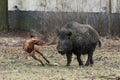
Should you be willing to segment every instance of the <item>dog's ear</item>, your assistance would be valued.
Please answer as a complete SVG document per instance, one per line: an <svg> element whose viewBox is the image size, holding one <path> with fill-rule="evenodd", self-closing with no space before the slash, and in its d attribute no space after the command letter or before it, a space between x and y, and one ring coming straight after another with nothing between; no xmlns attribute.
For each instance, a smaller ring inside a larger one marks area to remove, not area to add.
<svg viewBox="0 0 120 80"><path fill-rule="evenodd" d="M34 35L30 35L30 38L36 37Z"/></svg>

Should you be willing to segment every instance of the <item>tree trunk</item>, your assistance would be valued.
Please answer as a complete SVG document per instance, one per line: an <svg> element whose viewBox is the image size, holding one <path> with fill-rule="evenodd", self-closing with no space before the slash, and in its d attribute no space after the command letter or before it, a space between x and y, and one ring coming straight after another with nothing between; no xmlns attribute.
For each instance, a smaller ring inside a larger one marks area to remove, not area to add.
<svg viewBox="0 0 120 80"><path fill-rule="evenodd" d="M0 30L8 30L8 0L0 0Z"/></svg>

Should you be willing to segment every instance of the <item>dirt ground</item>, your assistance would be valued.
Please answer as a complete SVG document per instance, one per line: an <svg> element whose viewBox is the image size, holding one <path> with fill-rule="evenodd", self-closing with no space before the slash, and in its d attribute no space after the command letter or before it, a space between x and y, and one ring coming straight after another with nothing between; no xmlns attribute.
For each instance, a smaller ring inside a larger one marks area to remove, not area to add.
<svg viewBox="0 0 120 80"><path fill-rule="evenodd" d="M38 62L34 60L30 57L26 60L23 58L22 43L25 39L29 38L29 36L31 33L30 31L20 30L9 30L11 31L4 32L0 32L0 80L120 80L120 38L116 37L110 39L106 37L101 37L102 46L101 48L97 47L94 53L94 65L92 66L84 67L86 66L79 67L75 56L73 56L73 60L71 66L68 68L65 67L66 61L66 60L65 56L61 56L61 55L57 53L56 49L56 45L44 46L40 48L40 51L50 60L51 64L51 65L46 64L46 66L44 67ZM83 61L85 62L86 56L82 56ZM43 60L44 63L46 63L41 57L42 56L37 55L38 58L39 56L41 60Z"/></svg>

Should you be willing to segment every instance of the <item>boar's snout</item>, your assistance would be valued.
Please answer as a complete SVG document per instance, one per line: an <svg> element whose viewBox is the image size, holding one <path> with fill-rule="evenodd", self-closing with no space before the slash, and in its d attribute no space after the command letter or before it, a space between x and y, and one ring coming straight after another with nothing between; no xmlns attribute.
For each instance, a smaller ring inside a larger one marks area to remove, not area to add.
<svg viewBox="0 0 120 80"><path fill-rule="evenodd" d="M61 53L63 52L63 49L62 48L58 48L58 52Z"/></svg>
<svg viewBox="0 0 120 80"><path fill-rule="evenodd" d="M62 55L66 53L64 51L63 48L57 47L58 53L59 53Z"/></svg>
<svg viewBox="0 0 120 80"><path fill-rule="evenodd" d="M63 48L59 47L57 47L57 49L59 53L63 52Z"/></svg>

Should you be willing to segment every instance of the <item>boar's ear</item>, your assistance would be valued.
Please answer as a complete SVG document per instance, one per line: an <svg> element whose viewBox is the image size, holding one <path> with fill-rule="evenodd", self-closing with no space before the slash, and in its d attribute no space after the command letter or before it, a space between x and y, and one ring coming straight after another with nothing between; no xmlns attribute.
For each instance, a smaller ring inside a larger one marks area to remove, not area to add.
<svg viewBox="0 0 120 80"><path fill-rule="evenodd" d="M57 35L58 37L60 33L60 29L56 28L58 29L55 30Z"/></svg>

